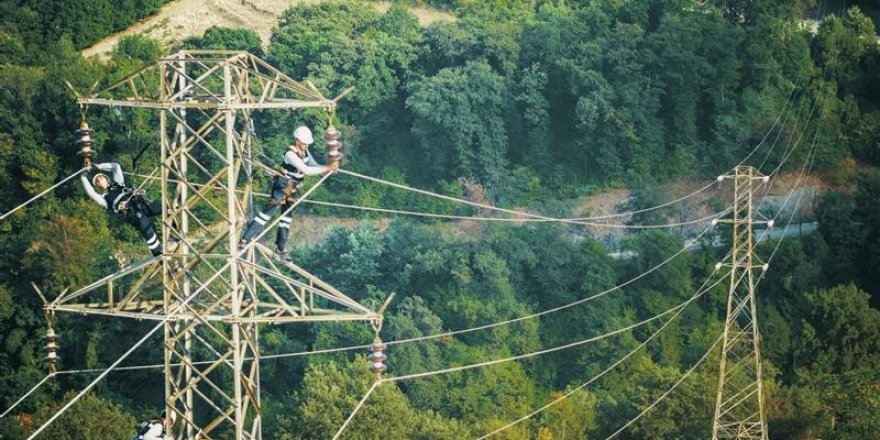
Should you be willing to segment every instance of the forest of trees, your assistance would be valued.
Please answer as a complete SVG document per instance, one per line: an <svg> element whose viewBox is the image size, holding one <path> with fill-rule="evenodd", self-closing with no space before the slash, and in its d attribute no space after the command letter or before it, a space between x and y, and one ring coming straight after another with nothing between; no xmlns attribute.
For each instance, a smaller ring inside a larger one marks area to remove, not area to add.
<svg viewBox="0 0 880 440"><path fill-rule="evenodd" d="M265 51L254 31L216 27L181 44L188 48L249 50L295 78L307 78L331 95L353 84L357 90L340 104L338 116L347 141L345 168L454 196L470 196L479 187L486 202L567 217L583 197L616 187L633 189L635 209L664 201L657 185L681 179L711 179L735 165L765 139L807 139L795 149L760 147L748 162L767 172L811 170L825 187L814 209L819 232L782 241L758 290L770 438L862 440L880 438L880 98L880 50L874 21L857 6L870 7L869 0L831 9L822 0L601 0L429 0L396 4L384 14L362 1L330 1L291 8L281 17ZM382 336L389 341L492 323L570 303L630 279L681 250L684 240L670 231L647 230L627 235L622 246L636 257L616 262L596 239L573 240L570 226L481 225L462 235L444 221L365 218L357 227L332 229L320 245L297 247L295 260L358 300L377 305L395 291ZM18 1L0 5L0 211L5 212L83 166L74 141L80 113L63 81L85 91L97 81L107 85L172 49L138 36L123 39L108 61L81 58L79 50L159 9L161 0ZM0 411L45 377L42 349L45 324L31 281L50 293L81 286L120 268L114 254L145 258L142 241L134 229L113 221L73 183L0 222ZM431 440L474 438L504 425L581 384L633 349L661 324L655 323L613 338L529 360L379 387L346 432L346 439L388 438ZM506 357L591 337L649 318L692 296L727 250L706 245L611 295L545 317L435 341L392 346L388 365L398 375ZM647 348L565 402L494 437L504 439L603 439L663 393L710 348L723 325L727 291L722 285L694 303ZM263 362L261 374L265 439L330 438L372 382L364 354L349 352ZM155 415L164 393L160 371L139 371L111 375L44 435L57 440L131 438L136 421ZM717 350L671 395L619 437L631 439L706 439L710 434L718 376ZM148 327L125 320L58 317L63 368L98 368L114 361ZM99 160L114 159L130 170L157 159L155 113L92 110ZM260 335L264 353L277 353L369 343L373 336L368 324L348 323L263 327ZM337 176L317 196L338 202L431 212L472 214L451 205ZM23 439L91 378L72 374L49 382L0 423L0 439ZM297 123L319 127L320 118L310 113L257 114L256 130L267 151L279 156ZM414 2L447 9L457 18L423 27L405 6ZM133 358L132 364L162 362L159 340ZM808 13L823 17L816 34L799 22ZM330 208L309 207L296 215L337 216ZM778 243L761 244L761 255L771 255Z"/></svg>

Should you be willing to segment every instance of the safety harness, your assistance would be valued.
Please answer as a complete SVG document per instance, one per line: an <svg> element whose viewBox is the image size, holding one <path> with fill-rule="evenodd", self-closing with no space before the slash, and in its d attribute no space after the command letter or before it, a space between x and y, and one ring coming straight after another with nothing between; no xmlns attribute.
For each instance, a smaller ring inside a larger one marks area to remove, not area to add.
<svg viewBox="0 0 880 440"><path fill-rule="evenodd" d="M293 165L282 161L281 167L284 175L275 175L273 179L286 179L286 184L283 190L283 198L279 200L272 198L271 203L278 205L293 203L296 201L296 194L300 185L304 180L305 174ZM309 156L307 151L300 153L291 148L294 154L305 162Z"/></svg>
<svg viewBox="0 0 880 440"><path fill-rule="evenodd" d="M103 194L105 200L107 205L107 209L117 214L123 215L127 215L130 209L137 209L137 205L144 202L142 199L143 195L141 190L125 187L114 182L112 183L107 192Z"/></svg>
<svg viewBox="0 0 880 440"><path fill-rule="evenodd" d="M163 427L159 438L165 439L166 435L166 429L165 424L163 420L155 419L157 420L144 421L139 424L137 434L130 440L144 440L146 435L154 424L159 424Z"/></svg>

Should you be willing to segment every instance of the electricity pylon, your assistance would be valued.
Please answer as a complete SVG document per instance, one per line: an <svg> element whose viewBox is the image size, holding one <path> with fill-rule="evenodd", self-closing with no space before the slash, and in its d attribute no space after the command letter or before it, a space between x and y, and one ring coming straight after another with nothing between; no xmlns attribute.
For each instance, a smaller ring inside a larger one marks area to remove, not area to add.
<svg viewBox="0 0 880 440"><path fill-rule="evenodd" d="M767 268L754 253L753 224L766 223L772 228L772 220L764 222L754 220L753 203L757 189L768 181L768 177L762 176L753 167L737 166L733 175L721 176L718 180L733 179L735 184L733 218L719 221L732 224L733 236L729 275L730 279L727 304L727 313L723 333L723 350L721 354L719 377L712 435L712 440L733 439L768 440L767 427L764 415L764 397L762 385L760 342L755 291L756 277Z"/></svg>
<svg viewBox="0 0 880 440"><path fill-rule="evenodd" d="M134 265L69 294L63 293L46 305L46 311L123 317L164 323L165 410L177 417L170 433L175 440L216 439L261 440L261 422L258 324L278 324L308 321L381 321L380 314L362 305L293 263L276 258L270 249L259 243L240 249L238 240L252 205L254 166L263 167L253 159L251 120L253 110L318 108L332 113L339 99L325 99L313 85L299 83L248 52L218 51L184 51L158 60L102 91L79 99L80 106L134 107L159 111L157 147L161 149L161 162L151 176L161 184L163 256ZM328 137L335 148L335 137Z"/></svg>

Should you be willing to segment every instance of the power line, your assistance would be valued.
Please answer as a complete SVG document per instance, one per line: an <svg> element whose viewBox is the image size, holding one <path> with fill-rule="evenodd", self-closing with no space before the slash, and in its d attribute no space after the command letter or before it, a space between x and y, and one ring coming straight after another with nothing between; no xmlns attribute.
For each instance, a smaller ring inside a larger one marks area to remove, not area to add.
<svg viewBox="0 0 880 440"><path fill-rule="evenodd" d="M686 372L666 391L647 407L642 410L636 417L632 419L605 439L609 440L615 437L638 420L657 405L661 401L664 399L682 383L686 378L690 376L696 368L704 362L722 339L722 337L719 337L697 362Z"/></svg>
<svg viewBox="0 0 880 440"><path fill-rule="evenodd" d="M702 289L687 300L661 313L633 324L602 334L574 342L537 351L498 359L437 370L390 377L379 378L346 421L333 438L338 438L348 423L360 409L368 396L379 384L390 382L396 382L476 369L513 361L526 359L576 347L607 338L626 332L644 325L670 314L681 310L704 294L713 287L721 282L723 278L717 281L707 288Z"/></svg>
<svg viewBox="0 0 880 440"><path fill-rule="evenodd" d="M28 205L34 201L42 197L48 193L72 179L82 173L88 171L88 168L82 168L74 173L48 188L37 195L0 216L1 221L15 212Z"/></svg>
<svg viewBox="0 0 880 440"><path fill-rule="evenodd" d="M680 310L674 316L664 323L662 327L629 353L610 367L588 381L527 415L520 418L477 439L482 440L524 421L566 399L579 390L584 388L631 356L655 337L679 314ZM605 439L610 440L637 421L664 399L692 373L709 355L723 338L719 337L701 358L677 381L651 404L623 426ZM810 157L814 158L815 148L815 136L811 149L799 175L798 184L805 175L805 170L808 162L812 163ZM797 209L793 210L783 231L783 238L790 225ZM767 261L771 262L783 240L779 240ZM795 189L800 185L796 184L784 202L783 207L787 205L791 199ZM766 272L762 272L759 282L765 276ZM782 210L773 219L775 219L780 215ZM798 196L798 204L802 197ZM721 280L713 284L718 285ZM818 132L817 128L816 137Z"/></svg>
<svg viewBox="0 0 880 440"><path fill-rule="evenodd" d="M174 312L165 316L160 322L149 331L137 342L132 346L112 364L108 367L97 377L84 388L74 397L30 435L26 440L32 440L56 420L83 396L87 393L123 361L160 329L172 318L173 314L178 313L204 289L208 283L196 290L176 307ZM219 276L221 272L216 272L209 280Z"/></svg>
<svg viewBox="0 0 880 440"><path fill-rule="evenodd" d="M654 266L624 282L587 297L543 311L503 321L491 323L475 327L385 342L389 346L449 337L502 326L539 317L550 314L600 298L634 283L660 269L688 250L689 246L685 245L677 252ZM260 356L260 360L269 360L322 354L326 354L365 349L369 348L369 344L351 346ZM114 371L131 371L161 368L165 364L153 364L119 367ZM66 370L57 371L54 375L66 375L94 373L104 371L100 368L88 369ZM44 383L50 377L48 376L30 390L26 395L4 412L4 416ZM694 240L698 241L713 228L711 226L704 229ZM191 364L195 365L211 364L215 361L198 361ZM303 197L297 201L303 203L308 201L305 197L308 193ZM263 233L264 234L276 224L272 223ZM143 264L152 263L152 260Z"/></svg>
<svg viewBox="0 0 880 440"><path fill-rule="evenodd" d="M5 411L0 415L0 420L4 417L28 397L45 383L49 379L55 376L55 373L50 373L35 385L27 392L22 396Z"/></svg>
<svg viewBox="0 0 880 440"><path fill-rule="evenodd" d="M198 288L188 297L178 304L174 311L162 318L158 324L98 376L34 432L27 440L32 440L66 411L84 395L96 385L150 337L172 319L174 315L185 308L188 303L209 286L212 281L221 275L223 269L217 271L212 275ZM280 217L265 227L261 233L254 237L253 241L239 251L239 255L245 252L255 243L267 233L280 221ZM313 191L319 187L330 174L324 176L307 192L300 199L295 202L285 211L284 215L292 210ZM229 267L236 259L231 257L223 267Z"/></svg>
<svg viewBox="0 0 880 440"><path fill-rule="evenodd" d="M372 386L356 407L355 410L349 417L334 437L334 439L338 438L339 436L358 410L362 407L366 400L376 387L380 383L387 381L403 380L409 378L423 377L423 375L434 374L440 374L440 372L460 371L458 370L466 367L456 367L456 368L444 370L440 370L439 372L431 373L423 373L418 375L400 376L396 378L389 378L378 381ZM664 398L676 387L691 374L692 371L706 359L708 355L717 345L721 338L718 338L716 341L698 362L684 375L666 392L656 401L651 405L644 410L637 418L630 422L618 431L613 434L610 438L615 436L624 429L630 425L636 420L648 411L653 408L655 404ZM785 154L779 164L776 168L771 174L775 174L780 170L783 165L790 157L793 152L796 148L800 141L800 136L797 142L790 148L788 150L787 154ZM788 224L783 232L783 236L788 228L790 224L793 217L794 213L790 216ZM741 163L745 162L757 149L756 147ZM784 112L784 109L777 118L776 122L774 122L774 127ZM791 195L786 200L785 207L790 199ZM767 134L761 142L762 143L767 139ZM488 207L490 209L504 210L497 208ZM767 158L771 154L772 150L768 153ZM812 120L812 110L810 118ZM803 172L800 177L803 178ZM486 208L487 206L478 206ZM666 323L671 322L671 319ZM778 243L776 248L778 250ZM775 248L773 253L775 255ZM800 134L802 135L805 130ZM790 98L789 102L792 102ZM774 141L774 145L777 143ZM793 89L792 95L794 91ZM757 145L760 146L761 144ZM778 135L777 138L778 141Z"/></svg>
<svg viewBox="0 0 880 440"><path fill-rule="evenodd" d="M722 339L723 335L717 339L713 345L699 361L694 365L676 382L650 405L642 410L639 414L605 439L610 440L634 423L657 405L661 401L665 398L678 386L703 362ZM810 150L801 168L801 172L798 178L798 183L794 185L782 207L787 205L793 197L795 189L799 186L801 180L812 168L815 158L816 149L819 127L817 127ZM797 209L795 207L789 217L783 232L783 239L792 222ZM768 263L772 261L776 254L783 240L781 238L776 244L767 261ZM767 272L765 270L758 279L758 284L763 279ZM775 221L784 209L781 209L774 218ZM798 206L803 196L801 194L797 199ZM823 109L821 120L824 116L825 110Z"/></svg>
<svg viewBox="0 0 880 440"><path fill-rule="evenodd" d="M316 200L307 200L303 203L328 207L390 214L442 219L469 221L504 222L511 223L553 223L564 222L573 224L600 228L627 229L666 229L697 224L713 220L728 213L729 209L700 218L673 223L665 223L632 225L620 223L605 223L585 221L581 218L515 218L471 216L391 209ZM162 178L131 173L125 173L133 176L157 180ZM270 197L269 194L257 192L251 194L262 197ZM714 181L704 187L704 189L716 185ZM523 216L528 216L528 213L514 211ZM190 184L195 187L203 187L207 185ZM219 190L224 189L213 185L212 188ZM173 179L167 179L171 182L178 181ZM630 215L637 212L633 211L626 215Z"/></svg>
<svg viewBox="0 0 880 440"><path fill-rule="evenodd" d="M343 169L341 169L337 172L399 189L405 190L440 199L467 205L478 208L501 212L517 216L521 216L548 221L581 225L586 220L594 220L600 217L584 217L576 220L572 219L564 219L546 216L508 209L457 198L393 182ZM609 218L627 216L632 213L620 213L609 216L602 216L601 218ZM714 183L705 186L704 189L711 187Z"/></svg>
<svg viewBox="0 0 880 440"><path fill-rule="evenodd" d="M644 325L658 319L684 307L694 300L703 295L707 291L703 291L690 299L664 312L631 325L613 331L589 338L539 351L473 364L459 366L438 370L391 377L383 378L383 382L395 382L463 371L499 364L516 360L520 360L555 352L583 345L600 340L608 338Z"/></svg>
<svg viewBox="0 0 880 440"><path fill-rule="evenodd" d="M658 209L656 208L660 207L677 202L677 200L673 200L675 201L668 202L667 204L652 208L648 208L644 210L638 211L633 211L636 212L642 212L653 209ZM12 212L10 212L1 217L0 216L0 220L1 220L11 213ZM624 213L622 214L617 214L620 215L630 215L633 213ZM678 199L679 201L691 196L685 196L685 197ZM703 189L699 190L692 194L694 194L703 191ZM42 382L41 383L46 381L49 377L47 376L48 377L44 378ZM704 189L710 187L711 185L711 184L704 187ZM703 219L697 221L704 221L708 219L710 218L707 218L707 219ZM680 223L682 224L678 224L678 225L682 225L686 223ZM761 145L759 144L757 148L756 146L756 149ZM59 184L64 183L62 182L58 184L61 185ZM606 225L601 225L604 226L608 226ZM664 226L667 227L671 227L669 226ZM18 209L20 208L16 208L16 210ZM69 177L72 178L73 176ZM27 202L30 203L30 202L31 201ZM48 189L47 191L49 191ZM38 197L40 197L39 195ZM696 220L695 222L697 222ZM51 188L50 189L51 191ZM45 192L44 193L45 195ZM41 195L42 197L42 194Z"/></svg>
<svg viewBox="0 0 880 440"><path fill-rule="evenodd" d="M591 297L554 309L549 310L532 315L489 325L434 335L425 336L399 341L392 341L388 343L390 345L400 343L411 342L449 336L504 325L526 319L528 319L550 313L591 300L624 286L650 273L669 262L673 258L683 252L684 248L676 254L650 270L623 284L607 290ZM269 355L260 359L271 359L311 354L328 353L345 351L364 348L368 345L360 345L358 346L346 347L276 355ZM4 413L3 416L10 411L19 403L48 380L52 376L47 376L36 385L24 396ZM154 368L158 366L151 365L142 366L120 367L118 371ZM97 372L96 368L91 370L70 370L58 372L57 374L69 374L89 372ZM77 173L58 183L57 186L74 177L81 172L86 170L85 168ZM555 219L548 218L537 220L544 221L556 221ZM151 175L143 177L149 180L155 178ZM786 161L792 154L788 154L783 157ZM261 235L265 234L271 227L270 225ZM712 217L708 217L697 221L704 221ZM781 164L774 171L781 169ZM724 211L714 216L723 215ZM300 200L306 200L304 195ZM786 203L791 200L787 198ZM319 204L328 202L317 202ZM800 137L795 146L799 143ZM702 236L706 231L700 234Z"/></svg>
<svg viewBox="0 0 880 440"><path fill-rule="evenodd" d="M671 323L677 318L684 309L682 308L675 312L675 314L663 323L658 329L631 351L601 372L582 384L530 413L476 439L477 440L482 440L516 425L531 418L549 408L566 399L578 391L588 386L608 373L646 346L646 344L655 338ZM718 271L717 267L705 280L698 291L702 290L705 285L714 275ZM706 290L713 288L719 284L724 279L720 279Z"/></svg>
<svg viewBox="0 0 880 440"><path fill-rule="evenodd" d="M343 423L339 429L333 437L332 440L337 440L354 417L364 405L369 397L383 382L381 379L373 382L371 386L355 407Z"/></svg>
<svg viewBox="0 0 880 440"><path fill-rule="evenodd" d="M706 353L693 367L668 390L653 403L642 411L637 417L631 420L620 429L611 435L608 439L612 438L629 426L653 408L658 403L676 388L697 366L703 362L708 355L721 340L720 336ZM599 377L594 377L589 381L526 416L523 417L478 439L479 440L483 439L495 434L531 417L544 410L569 397L575 392L585 387L597 379ZM638 347L600 374L603 375L630 356L652 339L670 322L676 317L673 317L668 321L656 332L647 339ZM790 216L783 232L783 236L789 227L794 216L795 209ZM805 176L804 172L808 162L806 159L799 176L798 183ZM781 243L781 239L776 246L768 259L768 263L772 260ZM786 206L791 199L794 191L798 187L797 183L782 206ZM808 160L815 153L815 137ZM766 273L766 272L761 274L761 280ZM774 219L781 215L777 214ZM808 161L812 164L812 159ZM798 201L803 197L801 196Z"/></svg>
<svg viewBox="0 0 880 440"><path fill-rule="evenodd" d="M723 211L701 218L674 223L639 225L587 222L576 219L536 218L511 218L468 216L428 213L352 205L323 201L311 200L307 203L315 205L331 207L402 215L461 220L520 223L551 223L562 222L588 226L618 229L665 229L707 222L724 215L729 212L729 208Z"/></svg>

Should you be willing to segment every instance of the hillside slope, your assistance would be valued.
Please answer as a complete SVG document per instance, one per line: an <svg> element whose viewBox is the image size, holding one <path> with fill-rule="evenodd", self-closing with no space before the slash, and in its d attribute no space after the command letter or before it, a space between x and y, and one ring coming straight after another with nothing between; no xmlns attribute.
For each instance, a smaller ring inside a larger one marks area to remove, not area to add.
<svg viewBox="0 0 880 440"><path fill-rule="evenodd" d="M180 42L189 37L200 36L210 27L217 26L251 29L259 35L263 43L264 47L268 45L272 30L279 16L291 6L319 3L326 0L176 0L165 6L157 15L135 24L124 31L109 36L98 43L81 51L85 57L95 56L106 57L122 37L138 34L150 37L168 46ZM447 13L425 8L410 8L423 26L436 21L453 20L454 16ZM377 10L384 11L390 8L390 2L383 1L374 3Z"/></svg>

